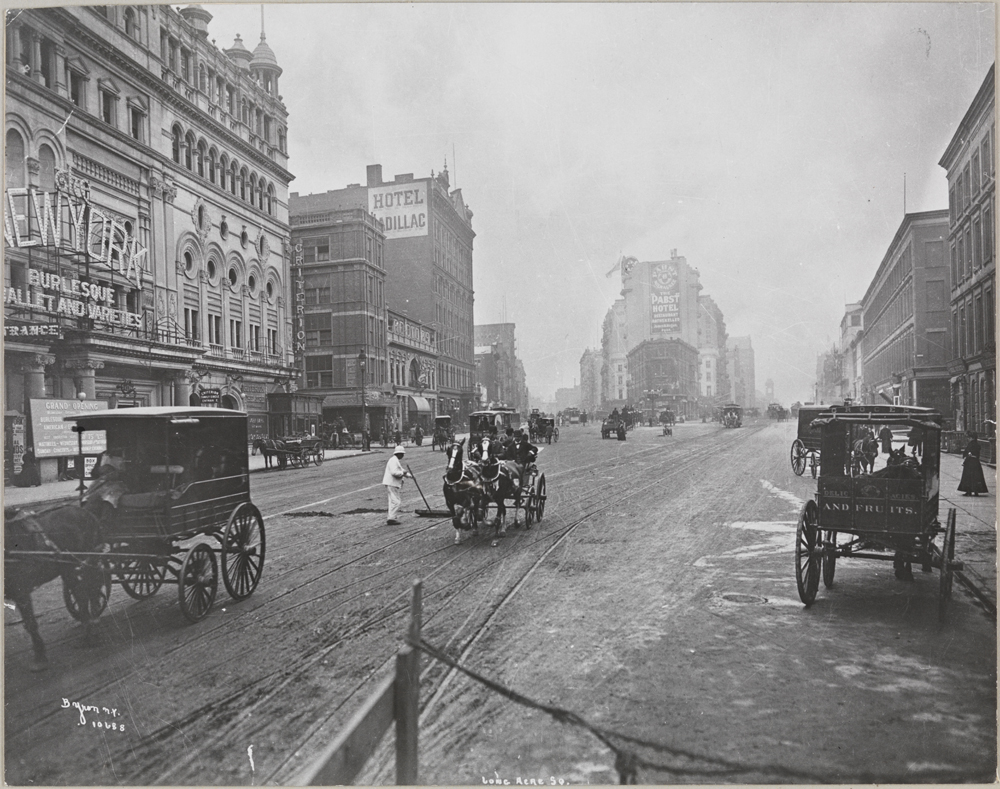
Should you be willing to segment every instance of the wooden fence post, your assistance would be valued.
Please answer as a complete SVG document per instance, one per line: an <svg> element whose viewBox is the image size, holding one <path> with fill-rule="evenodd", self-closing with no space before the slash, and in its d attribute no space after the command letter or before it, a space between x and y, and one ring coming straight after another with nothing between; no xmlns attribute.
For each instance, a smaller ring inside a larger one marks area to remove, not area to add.
<svg viewBox="0 0 1000 789"><path fill-rule="evenodd" d="M395 697L396 747L396 785L413 786L417 784L418 764L418 724L420 671L419 650L407 644L397 655ZM408 636L411 643L419 643L421 632L422 600L422 581L416 580L413 584L413 594L411 602L411 617Z"/></svg>

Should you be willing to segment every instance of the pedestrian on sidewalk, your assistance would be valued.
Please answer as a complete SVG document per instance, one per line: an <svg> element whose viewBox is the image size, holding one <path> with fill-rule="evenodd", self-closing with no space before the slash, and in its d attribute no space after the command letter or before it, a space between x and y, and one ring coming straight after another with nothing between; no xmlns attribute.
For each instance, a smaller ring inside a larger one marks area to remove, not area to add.
<svg viewBox="0 0 1000 789"><path fill-rule="evenodd" d="M893 434L888 425L883 425L880 430L878 436L881 442L882 448L881 446L882 453L887 455L892 452L892 446Z"/></svg>
<svg viewBox="0 0 1000 789"><path fill-rule="evenodd" d="M980 447L976 432L969 432L970 440L963 454L963 473L957 489L967 495L987 494L988 490L980 459Z"/></svg>
<svg viewBox="0 0 1000 789"><path fill-rule="evenodd" d="M402 502L400 494L404 478L413 476L402 466L402 461L405 451L403 445L396 445L393 456L387 462L384 473L382 483L386 488L388 499L388 506L387 525L400 525L397 515Z"/></svg>

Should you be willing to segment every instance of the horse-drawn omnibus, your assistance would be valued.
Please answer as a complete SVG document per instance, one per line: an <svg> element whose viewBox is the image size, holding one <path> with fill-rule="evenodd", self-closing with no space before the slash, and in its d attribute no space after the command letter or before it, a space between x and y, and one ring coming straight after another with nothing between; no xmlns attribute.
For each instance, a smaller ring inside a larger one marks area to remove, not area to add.
<svg viewBox="0 0 1000 789"><path fill-rule="evenodd" d="M520 426L520 415L515 409L506 407L498 407L477 411L470 414L470 446L477 444L484 437L488 437L492 428L496 427L498 435L503 435L507 428L516 428Z"/></svg>

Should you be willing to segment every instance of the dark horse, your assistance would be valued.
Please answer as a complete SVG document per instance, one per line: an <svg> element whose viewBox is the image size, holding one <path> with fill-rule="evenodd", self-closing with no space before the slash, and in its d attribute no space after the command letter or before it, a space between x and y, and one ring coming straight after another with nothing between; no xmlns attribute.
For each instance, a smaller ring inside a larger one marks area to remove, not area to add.
<svg viewBox="0 0 1000 789"><path fill-rule="evenodd" d="M521 500L521 489L509 466L491 453L488 440L483 441L482 481L485 501L496 505L497 513L495 521L496 538L506 537L506 500L513 500L515 509L514 525L518 526L518 512Z"/></svg>
<svg viewBox="0 0 1000 789"><path fill-rule="evenodd" d="M280 468L285 468L285 456L281 451L284 447L283 443L274 439L262 439L258 438L253 441L251 454L254 455L260 450L265 462L265 468L272 468L272 458L278 458L278 464Z"/></svg>
<svg viewBox="0 0 1000 789"><path fill-rule="evenodd" d="M39 671L48 667L44 643L40 635L31 600L31 592L58 577L62 578L68 603L72 600L75 609L74 616L84 622L89 639L91 619L96 619L106 604L104 573L99 566L80 561L74 554L93 551L100 541L100 527L97 519L79 506L69 505L38 514L7 508L4 513L4 597L14 602L20 612L33 644L35 658L30 670Z"/></svg>
<svg viewBox="0 0 1000 789"><path fill-rule="evenodd" d="M455 529L455 544L460 544L462 540L462 532L477 528L482 504L483 488L480 482L479 467L475 463L463 461L463 447L465 438L458 442L453 441L446 450L448 461L444 477L443 494L449 510L452 515L452 522Z"/></svg>
<svg viewBox="0 0 1000 789"><path fill-rule="evenodd" d="M867 474L874 471L875 460L878 454L878 443L875 437L870 432L862 438L854 442L852 453L853 467L856 474L863 472Z"/></svg>

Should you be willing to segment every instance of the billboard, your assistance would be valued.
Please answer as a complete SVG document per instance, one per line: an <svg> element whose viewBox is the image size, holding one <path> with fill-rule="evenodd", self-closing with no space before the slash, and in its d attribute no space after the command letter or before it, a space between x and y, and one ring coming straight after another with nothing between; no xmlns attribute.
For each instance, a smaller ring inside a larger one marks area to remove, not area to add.
<svg viewBox="0 0 1000 789"><path fill-rule="evenodd" d="M64 421L64 417L78 415L107 409L107 403L103 401L82 401L66 399L29 399L34 453L37 458L78 455L79 450L78 435L72 431L73 422ZM82 449L84 454L91 455L101 453L105 448L105 430L86 430L82 436Z"/></svg>
<svg viewBox="0 0 1000 789"><path fill-rule="evenodd" d="M384 222L386 239L390 239L423 236L428 235L427 185L423 182L413 182L408 184L373 187L368 189L369 212Z"/></svg>
<svg viewBox="0 0 1000 789"><path fill-rule="evenodd" d="M680 290L677 264L672 262L661 262L651 266L650 279L651 309L651 334L662 336L680 334L681 327L680 318Z"/></svg>

